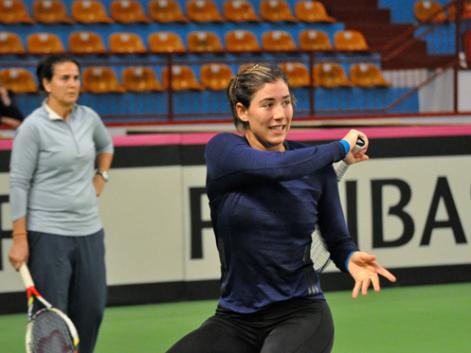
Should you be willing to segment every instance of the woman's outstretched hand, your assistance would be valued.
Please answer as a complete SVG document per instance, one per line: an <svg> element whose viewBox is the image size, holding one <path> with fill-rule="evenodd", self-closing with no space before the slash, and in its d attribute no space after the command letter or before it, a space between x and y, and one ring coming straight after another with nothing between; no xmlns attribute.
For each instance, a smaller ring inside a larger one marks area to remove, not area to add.
<svg viewBox="0 0 471 353"><path fill-rule="evenodd" d="M367 295L368 289L372 283L374 291L379 292L380 290L380 284L379 275L383 276L391 282L396 282L396 277L386 269L377 263L375 256L365 252L357 251L352 254L349 260L348 269L355 282L355 284L352 293L352 298L357 298L361 289L362 295Z"/></svg>

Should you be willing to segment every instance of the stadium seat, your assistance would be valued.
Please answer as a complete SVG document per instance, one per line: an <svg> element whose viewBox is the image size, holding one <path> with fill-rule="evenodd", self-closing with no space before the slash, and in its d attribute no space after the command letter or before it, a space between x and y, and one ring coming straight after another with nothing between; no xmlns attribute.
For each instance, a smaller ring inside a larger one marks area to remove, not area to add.
<svg viewBox="0 0 471 353"><path fill-rule="evenodd" d="M299 45L301 50L312 51L327 51L332 50L332 46L328 36L325 32L317 30L311 29L306 29L308 30L303 30L299 32Z"/></svg>
<svg viewBox="0 0 471 353"><path fill-rule="evenodd" d="M169 53L184 53L186 50L182 40L177 33L164 31L162 32L158 32L150 33L148 37L149 51L156 54Z"/></svg>
<svg viewBox="0 0 471 353"><path fill-rule="evenodd" d="M471 17L471 0L465 0L463 4L463 19L470 19Z"/></svg>
<svg viewBox="0 0 471 353"><path fill-rule="evenodd" d="M349 79L348 79L342 66L336 63L320 63L315 65L313 70L314 84L316 87L331 88L352 87L352 84Z"/></svg>
<svg viewBox="0 0 471 353"><path fill-rule="evenodd" d="M446 12L447 18L448 21L453 22L456 20L457 13L458 9L459 1L451 3L447 8L443 7L443 11ZM471 18L471 0L464 0L462 3L462 14L459 19L466 20L467 20Z"/></svg>
<svg viewBox="0 0 471 353"><path fill-rule="evenodd" d="M226 20L239 23L240 22L257 22L260 20L256 14L252 5L249 1L245 0L226 0L223 5L223 13Z"/></svg>
<svg viewBox="0 0 471 353"><path fill-rule="evenodd" d="M176 91L193 90L201 90L202 88L200 84L197 80L193 71L190 66L184 65L173 65L172 67L171 74L172 90ZM164 89L168 89L169 85L170 77L168 67L164 67L162 71L162 75L163 85Z"/></svg>
<svg viewBox="0 0 471 353"><path fill-rule="evenodd" d="M106 53L106 49L104 45L103 41L101 37L98 33L94 32L79 31L77 32L72 32L69 36L68 43L69 51L73 54L102 54Z"/></svg>
<svg viewBox="0 0 471 353"><path fill-rule="evenodd" d="M145 14L142 6L140 1L132 0L113 0L111 4L111 8L110 13L113 20L117 22L126 24L133 23L149 23L150 21Z"/></svg>
<svg viewBox="0 0 471 353"><path fill-rule="evenodd" d="M226 32L225 39L225 46L227 51L232 52L257 52L261 49L256 37L254 33L246 30L237 30L233 31Z"/></svg>
<svg viewBox="0 0 471 353"><path fill-rule="evenodd" d="M178 0L151 0L148 4L148 13L151 20L157 22L163 23L176 22L187 22L188 20L183 14L180 6Z"/></svg>
<svg viewBox="0 0 471 353"><path fill-rule="evenodd" d="M339 30L334 35L334 46L336 50L343 51L368 51L369 49L365 38L361 32L353 30Z"/></svg>
<svg viewBox="0 0 471 353"><path fill-rule="evenodd" d="M30 24L34 23L33 19L32 19L27 10L26 6L22 0L0 0L0 23L5 24Z"/></svg>
<svg viewBox="0 0 471 353"><path fill-rule="evenodd" d="M310 82L310 76L309 71L306 66L302 63L296 62L288 62L279 64L280 67L286 75L288 80L289 86L292 88L309 87L311 83Z"/></svg>
<svg viewBox="0 0 471 353"><path fill-rule="evenodd" d="M419 22L442 23L448 20L448 16L444 11L442 6L439 2L431 0L420 0L415 3L414 8L414 14L416 18Z"/></svg>
<svg viewBox="0 0 471 353"><path fill-rule="evenodd" d="M233 53L248 52L260 52L260 45L258 44L257 37L255 37L255 34L249 31L241 30L237 30L233 31L226 32L225 38L226 50Z"/></svg>
<svg viewBox="0 0 471 353"><path fill-rule="evenodd" d="M11 32L0 32L0 54L21 54L26 53L20 37L18 34Z"/></svg>
<svg viewBox="0 0 471 353"><path fill-rule="evenodd" d="M213 0L187 0L186 5L187 13L188 17L191 21L198 22L223 22L224 18L220 14L216 5Z"/></svg>
<svg viewBox="0 0 471 353"><path fill-rule="evenodd" d="M37 22L45 24L49 24L62 23L69 24L73 22L72 18L68 14L65 5L61 0L35 0L33 4L32 12L34 18Z"/></svg>
<svg viewBox="0 0 471 353"><path fill-rule="evenodd" d="M6 88L16 93L35 93L37 90L37 86L32 73L26 69L20 68L10 68L8 69L4 69L0 71L0 81L4 84Z"/></svg>
<svg viewBox="0 0 471 353"><path fill-rule="evenodd" d="M74 0L72 4L72 17L78 22L86 24L101 23L112 23L113 21L107 14L106 10L102 2L95 0Z"/></svg>
<svg viewBox="0 0 471 353"><path fill-rule="evenodd" d="M60 38L56 34L52 33L42 33L33 33L27 36L27 49L28 53L33 54L56 54L65 52L64 47Z"/></svg>
<svg viewBox="0 0 471 353"><path fill-rule="evenodd" d="M125 90L132 92L143 92L162 91L163 87L156 77L155 71L152 68L148 67L131 66L124 69L122 73L122 82Z"/></svg>
<svg viewBox="0 0 471 353"><path fill-rule="evenodd" d="M197 53L210 52L222 52L223 48L219 38L214 32L206 31L193 31L188 33L187 37L188 47L188 51Z"/></svg>
<svg viewBox="0 0 471 353"><path fill-rule="evenodd" d="M391 84L385 80L380 70L376 65L369 63L358 63L350 66L350 78L353 85L359 87L366 88L385 87L389 87Z"/></svg>
<svg viewBox="0 0 471 353"><path fill-rule="evenodd" d="M135 33L123 32L117 32L109 35L108 41L108 45L110 53L117 54L143 54L147 52L143 41L139 35Z"/></svg>
<svg viewBox="0 0 471 353"><path fill-rule="evenodd" d="M109 67L95 66L93 67L88 67L83 70L82 78L83 82L82 88L83 92L98 93L121 93L125 91L123 87L119 84L115 73L113 69Z"/></svg>
<svg viewBox="0 0 471 353"><path fill-rule="evenodd" d="M285 0L261 0L260 5L260 15L263 20L273 22L278 22L282 21L295 22L298 20L294 17L289 6L288 2Z"/></svg>
<svg viewBox="0 0 471 353"><path fill-rule="evenodd" d="M231 68L227 64L213 63L208 64L201 65L200 72L201 84L204 89L212 90L216 91L221 90L226 90L227 86L233 75Z"/></svg>
<svg viewBox="0 0 471 353"><path fill-rule="evenodd" d="M285 31L276 30L274 31L267 31L263 32L262 37L262 46L264 50L271 51L292 51L296 50L296 45L292 37L289 32Z"/></svg>
<svg viewBox="0 0 471 353"><path fill-rule="evenodd" d="M335 18L331 17L328 15L324 6L321 2L317 1L305 0L299 0L295 6L295 15L298 20L303 22L312 23L317 23L321 22L331 23L336 22Z"/></svg>

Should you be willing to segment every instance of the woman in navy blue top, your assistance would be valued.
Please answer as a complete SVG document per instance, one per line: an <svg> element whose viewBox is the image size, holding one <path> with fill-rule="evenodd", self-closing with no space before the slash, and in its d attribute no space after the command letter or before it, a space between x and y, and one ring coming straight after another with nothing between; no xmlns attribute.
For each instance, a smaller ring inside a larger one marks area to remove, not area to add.
<svg viewBox="0 0 471 353"><path fill-rule="evenodd" d="M342 140L318 146L310 146L286 140L293 115L293 98L283 72L275 65L256 64L243 66L230 83L227 91L235 124L241 135L226 133L217 135L208 142L205 153L207 168L207 191L210 202L211 216L221 263L221 294L216 313L199 328L183 338L170 349L168 353L330 353L333 343L333 321L310 256L312 232L317 224L334 262L339 269L352 275L355 281L353 298L361 291L365 295L370 285L376 290L380 289L378 274L394 282L396 277L375 262L375 256L359 251L349 235L340 203L336 177L332 163L345 158L350 164L366 159L367 137L359 131L351 130ZM359 137L366 141L365 149L353 155L351 149Z"/></svg>

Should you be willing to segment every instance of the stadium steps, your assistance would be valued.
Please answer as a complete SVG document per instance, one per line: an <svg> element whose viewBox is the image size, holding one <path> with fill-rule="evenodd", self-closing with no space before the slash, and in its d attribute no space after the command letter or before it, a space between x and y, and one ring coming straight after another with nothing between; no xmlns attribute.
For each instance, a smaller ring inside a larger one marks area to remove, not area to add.
<svg viewBox="0 0 471 353"><path fill-rule="evenodd" d="M382 68L387 70L396 69L409 69L426 67L430 68L443 67L449 63L454 59L453 55L428 55L426 41L415 38L412 34L413 24L401 24L391 23L390 10L378 8L377 0L356 0L353 5L351 0L323 0L329 14L345 24L345 28L360 31L364 35L371 50L381 54L382 62ZM392 57L389 54L395 49L387 46L395 39L403 36L407 32L411 33L400 41L401 44L408 42L407 47Z"/></svg>

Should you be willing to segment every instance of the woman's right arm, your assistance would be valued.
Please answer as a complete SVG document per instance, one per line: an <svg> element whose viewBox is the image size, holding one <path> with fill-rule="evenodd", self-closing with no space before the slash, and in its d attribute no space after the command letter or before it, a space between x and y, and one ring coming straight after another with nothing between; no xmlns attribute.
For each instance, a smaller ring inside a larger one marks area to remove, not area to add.
<svg viewBox="0 0 471 353"><path fill-rule="evenodd" d="M260 177L273 180L292 180L310 174L336 161L344 158L347 152L343 144L338 141L320 145L279 152L262 151L254 149L238 136L227 133L218 135L209 141L205 153L205 157L209 176L214 187L223 187L227 185L233 186L242 184L254 177ZM360 132L353 130L343 138L348 142L347 145L353 146L351 141L355 141Z"/></svg>
<svg viewBox="0 0 471 353"><path fill-rule="evenodd" d="M12 233L13 243L10 249L8 254L10 262L15 269L18 270L22 264L27 262L29 255L29 249L26 226L26 217L21 217L13 222Z"/></svg>
<svg viewBox="0 0 471 353"><path fill-rule="evenodd" d="M11 213L13 222L12 231L13 243L9 252L9 259L13 267L17 269L28 259L29 253L27 233L27 222L26 217L28 196L33 175L36 168L39 149L39 145L37 135L34 127L30 124L23 124L17 131L13 144L10 165L10 197Z"/></svg>

